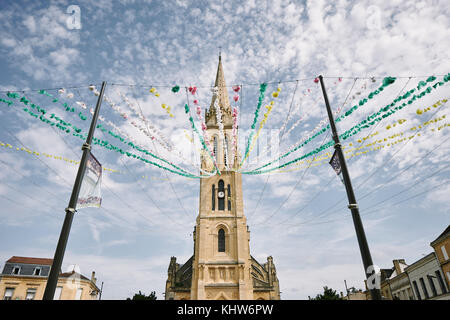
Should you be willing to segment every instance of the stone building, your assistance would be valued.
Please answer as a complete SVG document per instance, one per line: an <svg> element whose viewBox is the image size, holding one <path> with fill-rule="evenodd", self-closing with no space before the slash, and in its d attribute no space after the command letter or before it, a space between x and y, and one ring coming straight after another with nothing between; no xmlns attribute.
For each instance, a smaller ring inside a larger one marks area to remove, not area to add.
<svg viewBox="0 0 450 320"><path fill-rule="evenodd" d="M444 231L443 233L438 236L435 240L430 243L434 250L444 275L444 280L446 284L447 288L450 288L450 257L449 259L450 253L450 224Z"/></svg>
<svg viewBox="0 0 450 320"><path fill-rule="evenodd" d="M405 268L405 271L408 275L414 294L416 300L450 300L450 295L443 279L442 271L438 260L434 251Z"/></svg>
<svg viewBox="0 0 450 320"><path fill-rule="evenodd" d="M215 299L249 300L258 299L280 299L280 290L275 266L272 257L268 257L266 263L260 263L250 255L250 234L243 208L242 175L236 171L240 159L237 150L232 150L232 111L227 90L220 56L215 82L215 86L218 90L217 95L213 96L210 108L205 113L205 120L210 143L214 150L215 160L221 173L208 178L202 178L200 183L199 211L193 233L194 243L194 252L192 257L183 264L178 264L175 256L171 258L168 270L168 278L166 282L165 299L171 300L188 299L194 300ZM202 155L202 168L211 172L214 168L214 163L209 155ZM217 103L222 116L224 139L221 139L215 104ZM234 162L229 160L234 153Z"/></svg>
<svg viewBox="0 0 450 320"><path fill-rule="evenodd" d="M405 268L408 267L404 259L397 259L393 261L394 268L393 272L388 280L389 285L392 296L392 299L397 300L414 300L414 296L411 288L410 283L408 276L405 271Z"/></svg>
<svg viewBox="0 0 450 320"><path fill-rule="evenodd" d="M22 257L14 256L7 260L0 276L0 298L3 300L42 300L53 259L43 258ZM96 284L95 272L93 272L90 279L74 271L61 273L60 272L54 298L54 300L96 300L100 291Z"/></svg>

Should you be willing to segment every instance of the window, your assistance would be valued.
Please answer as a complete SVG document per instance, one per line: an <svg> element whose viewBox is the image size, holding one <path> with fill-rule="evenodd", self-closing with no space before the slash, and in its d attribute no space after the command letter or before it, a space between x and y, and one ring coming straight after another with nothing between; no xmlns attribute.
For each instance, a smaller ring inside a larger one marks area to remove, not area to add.
<svg viewBox="0 0 450 320"><path fill-rule="evenodd" d="M53 301L54 300L59 300L61 299L62 287L58 286L57 288L56 286L54 297Z"/></svg>
<svg viewBox="0 0 450 320"><path fill-rule="evenodd" d="M21 267L20 269L20 266L14 266L12 272L12 274L19 275L20 271Z"/></svg>
<svg viewBox="0 0 450 320"><path fill-rule="evenodd" d="M33 275L37 276L41 275L41 269L40 267L36 267L34 270Z"/></svg>
<svg viewBox="0 0 450 320"><path fill-rule="evenodd" d="M76 293L75 300L81 300L81 297L83 289L82 288L78 288Z"/></svg>
<svg viewBox="0 0 450 320"><path fill-rule="evenodd" d="M217 144L218 144L217 140L217 136L214 136L213 141L213 152L216 159L217 161L217 152L218 148Z"/></svg>
<svg viewBox="0 0 450 320"><path fill-rule="evenodd" d="M212 210L215 210L215 186L213 183L212 188Z"/></svg>
<svg viewBox="0 0 450 320"><path fill-rule="evenodd" d="M218 232L218 252L225 252L225 231L222 229L221 228Z"/></svg>
<svg viewBox="0 0 450 320"><path fill-rule="evenodd" d="M426 286L423 278L421 278L419 279L422 287L422 289L424 293L426 299L429 299L429 294L428 294Z"/></svg>
<svg viewBox="0 0 450 320"><path fill-rule="evenodd" d="M447 293L447 292L444 281L443 280L441 274L439 270L438 270L436 271L435 272L436 276L440 285L442 293Z"/></svg>
<svg viewBox="0 0 450 320"><path fill-rule="evenodd" d="M34 300L36 292L36 288L29 288L27 291L25 300Z"/></svg>
<svg viewBox="0 0 450 320"><path fill-rule="evenodd" d="M437 296L437 293L436 288L433 281L433 276L429 275L427 275L428 280L432 291L433 296Z"/></svg>
<svg viewBox="0 0 450 320"><path fill-rule="evenodd" d="M447 254L445 246L441 246L441 250L443 254L445 260L448 260L449 258L448 254Z"/></svg>
<svg viewBox="0 0 450 320"><path fill-rule="evenodd" d="M227 186L227 187L228 205L228 211L232 210L231 209L231 188L229 183Z"/></svg>
<svg viewBox="0 0 450 320"><path fill-rule="evenodd" d="M15 288L7 288L5 289L4 300L11 300L14 293Z"/></svg>
<svg viewBox="0 0 450 320"><path fill-rule="evenodd" d="M410 287L407 289L409 300L414 300L414 296Z"/></svg>
<svg viewBox="0 0 450 320"><path fill-rule="evenodd" d="M218 187L218 210L225 210L225 193L224 182L223 180L219 180Z"/></svg>
<svg viewBox="0 0 450 320"><path fill-rule="evenodd" d="M414 290L415 290L418 300L421 300L421 297L420 292L418 288L417 283L416 281L413 281Z"/></svg>
<svg viewBox="0 0 450 320"><path fill-rule="evenodd" d="M225 139L224 139L225 144L224 151L225 149L224 154L224 160L225 166L228 166L228 162L227 155L229 150L228 145L228 137L229 136L225 135Z"/></svg>

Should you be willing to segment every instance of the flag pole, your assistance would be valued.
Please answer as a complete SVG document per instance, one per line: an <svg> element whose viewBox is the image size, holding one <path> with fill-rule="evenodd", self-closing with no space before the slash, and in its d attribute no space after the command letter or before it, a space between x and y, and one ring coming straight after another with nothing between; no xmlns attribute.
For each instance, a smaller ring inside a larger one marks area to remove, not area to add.
<svg viewBox="0 0 450 320"><path fill-rule="evenodd" d="M104 93L107 82L103 81L93 117L91 123L88 135L86 141L82 146L83 154L79 166L68 207L65 210L66 213L59 239L55 252L54 257L43 296L43 300L53 300L64 255L74 215L82 182L86 168L87 161L90 155L91 145Z"/></svg>
<svg viewBox="0 0 450 320"><path fill-rule="evenodd" d="M340 164L343 178L349 203L348 207L351 211L353 221L362 258L366 276L369 281L376 271L373 264L363 225L360 216L357 202L355 197L345 159L339 139L333 115L331 110L322 75L320 75L319 78L324 98L333 138L335 143L334 145ZM381 300L380 288L374 287L370 289L372 300ZM380 283L377 280L376 284Z"/></svg>

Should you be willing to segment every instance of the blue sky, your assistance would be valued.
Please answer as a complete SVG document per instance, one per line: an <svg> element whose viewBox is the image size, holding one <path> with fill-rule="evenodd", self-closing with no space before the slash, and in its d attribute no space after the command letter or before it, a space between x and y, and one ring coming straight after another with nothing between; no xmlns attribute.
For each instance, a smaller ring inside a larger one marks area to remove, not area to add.
<svg viewBox="0 0 450 320"><path fill-rule="evenodd" d="M119 94L125 94L134 106L141 107L147 119L183 154L183 158L156 147L160 155L194 173L199 154L185 136L193 134L183 107L186 102L185 86L197 86L200 106L209 108L220 48L227 85L242 85L240 100L240 149L242 153L258 101L259 83L269 82L263 107L277 88L281 90L259 140L263 141L266 133L279 130L290 115L278 149L284 153L303 139L327 116L318 84L312 80L320 74L324 76L333 111L343 108L341 114L378 87L386 76L396 77L396 81L337 125L341 134L433 74L439 82L449 72L450 6L446 1L271 1L100 1L0 2L0 97L7 100L7 90L16 92L42 107L87 132L90 118L89 108L95 107L96 97L87 87L92 83L99 89L102 81L108 81L106 95L126 112L133 114ZM172 174L139 161L96 146L92 151L104 166L121 172L103 172L103 209L81 209L75 216L62 269L77 264L85 276L95 269L99 282L104 281L104 299L123 299L140 290L146 293L155 290L162 300L170 256L177 256L182 263L193 254L192 232L198 208L199 181ZM449 223L449 126L442 127L447 121L448 106L444 103L434 108L433 104L449 97L447 83L375 125L343 141L345 147L367 145L381 137L391 141L413 135L412 139L353 157L347 161L374 262L379 267L391 267L393 259L404 258L410 264L432 250L429 244ZM243 176L245 209L251 234L251 254L263 263L269 254L274 257L283 299L305 299L318 293L325 285L344 292L344 278L349 286L363 287L364 272L343 185L328 164L307 167L303 165L284 168L289 172ZM39 121L22 110L24 105L17 99L12 107L0 102L0 141L13 147L0 146L0 260L2 264L11 256L53 257L77 168L75 164L45 156L42 153L80 160L82 140ZM103 102L101 115L151 150L154 146L146 136L116 113L107 102ZM280 164L301 156L331 139L328 131L285 159ZM71 29L67 8L75 4L80 10L80 28ZM242 167L251 171L274 157L251 159ZM120 141L97 130L95 136L120 145ZM174 117L170 118L160 106L161 102L171 106ZM54 103L50 97L36 93L42 88L60 100ZM77 109L75 113L64 111L64 101ZM153 85L161 95L158 99L148 91ZM176 95L169 89L176 84L183 88ZM359 143L360 139L377 132L376 136ZM85 122L76 114L81 111L88 117ZM75 101L86 103L88 109L82 109ZM40 153L28 155L21 147ZM64 95L58 93L58 88L67 88ZM440 119L420 127L425 121ZM404 136L388 137L403 132Z"/></svg>

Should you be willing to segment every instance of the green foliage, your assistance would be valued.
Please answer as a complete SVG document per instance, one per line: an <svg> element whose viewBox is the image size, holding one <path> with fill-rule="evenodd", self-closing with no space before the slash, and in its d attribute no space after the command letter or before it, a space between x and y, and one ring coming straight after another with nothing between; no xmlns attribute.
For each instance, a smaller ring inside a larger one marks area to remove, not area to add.
<svg viewBox="0 0 450 320"><path fill-rule="evenodd" d="M127 298L127 300L157 300L156 293L157 292L153 291L147 296L139 290L139 293L134 294L133 298Z"/></svg>
<svg viewBox="0 0 450 320"><path fill-rule="evenodd" d="M342 299L336 291L331 288L329 288L326 286L323 287L324 291L323 294L317 294L315 298L310 298L310 300L342 300Z"/></svg>

